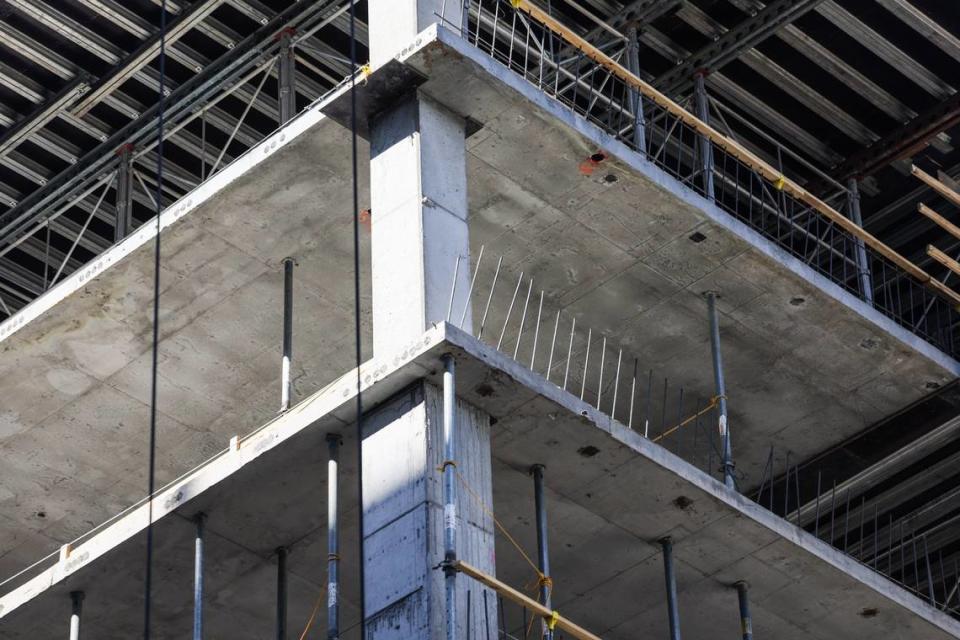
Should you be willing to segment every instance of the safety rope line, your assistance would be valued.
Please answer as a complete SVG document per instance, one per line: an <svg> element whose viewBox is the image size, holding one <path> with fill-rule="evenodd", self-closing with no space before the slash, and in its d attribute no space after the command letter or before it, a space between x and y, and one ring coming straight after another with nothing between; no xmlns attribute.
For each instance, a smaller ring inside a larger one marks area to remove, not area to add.
<svg viewBox="0 0 960 640"><path fill-rule="evenodd" d="M486 504L482 497L472 488L456 467L456 463L448 460L443 462L436 470L442 473L447 466L453 466L454 474L460 484L473 499L486 515L490 517L502 535L518 552L536 574L536 581L527 585L527 589L535 592L544 585L547 589L548 595L552 593L554 583L551 577L543 573L523 548ZM552 629L549 620L553 619L554 626L560 614L554 610L551 618L545 618L548 628ZM532 624L536 617L532 616L526 633L529 635Z"/></svg>
<svg viewBox="0 0 960 640"><path fill-rule="evenodd" d="M152 587L152 577L154 542L153 511L153 497L156 486L156 451L157 429L159 315L161 248L161 216L163 203L164 137L164 120L166 104L165 86L166 76L166 66L167 0L161 0L160 9L160 33L158 58L159 86L159 103L157 125L157 194L155 199L156 213L156 231L154 237L154 257L151 362L151 374L148 469L148 520L146 530L146 563L144 579L144 590L143 639L149 640L151 631Z"/></svg>
<svg viewBox="0 0 960 640"><path fill-rule="evenodd" d="M655 438L651 439L651 442L657 443L686 425L717 407L722 399L725 400L727 396L718 395L711 398L710 402L702 409L671 428L665 431Z"/></svg>
<svg viewBox="0 0 960 640"><path fill-rule="evenodd" d="M317 615L323 602L326 590L326 586L324 585L319 592L318 597L308 620L299 640L305 640L315 621Z"/></svg>
<svg viewBox="0 0 960 640"><path fill-rule="evenodd" d="M356 2L349 0L350 111L352 192L354 294L354 325L356 380L356 442L358 513L358 543L360 563L358 561L360 625L360 639L366 640L367 634L366 626L364 549L363 468L363 413L361 368L362 362L360 255L360 218L359 195L357 95L356 93L357 71ZM363 77L365 82L368 73L364 70Z"/></svg>

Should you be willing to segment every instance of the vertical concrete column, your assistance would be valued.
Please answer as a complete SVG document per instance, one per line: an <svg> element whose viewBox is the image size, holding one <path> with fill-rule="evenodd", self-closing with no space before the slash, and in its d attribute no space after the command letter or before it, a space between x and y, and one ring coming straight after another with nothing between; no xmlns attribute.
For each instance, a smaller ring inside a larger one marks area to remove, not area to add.
<svg viewBox="0 0 960 640"><path fill-rule="evenodd" d="M368 0L370 56L371 66L376 67L395 56L405 47L412 42L416 35L431 25L436 24L460 32L469 8L469 0Z"/></svg>
<svg viewBox="0 0 960 640"><path fill-rule="evenodd" d="M123 240L132 229L132 215L133 173L132 164L134 146L128 143L121 146L117 151L119 159L117 174L117 182L115 212L116 216L115 225L115 243Z"/></svg>
<svg viewBox="0 0 960 640"><path fill-rule="evenodd" d="M496 596L478 597L482 586L467 577L457 576L453 584L457 626L448 636L444 565L449 517L455 518L455 557L494 574L494 524L483 505L493 505L490 450L490 418L485 413L457 399L455 409L455 468L444 464L444 399L441 389L422 381L383 404L365 418L363 445L364 467L362 471L364 523L366 637L388 640L462 638L485 638L488 619L491 629L496 629ZM454 471L457 484L453 509L444 508L444 468ZM473 593L471 612L467 616L467 591ZM477 602L488 602L488 612L478 611Z"/></svg>
<svg viewBox="0 0 960 640"><path fill-rule="evenodd" d="M432 324L447 318L457 256L468 264L469 251L466 172L465 121L424 95L413 94L371 122L371 164L373 343L374 356L389 355L418 338ZM469 269L459 269L452 307L456 312L463 308L469 287ZM472 319L468 309L463 329L472 331Z"/></svg>

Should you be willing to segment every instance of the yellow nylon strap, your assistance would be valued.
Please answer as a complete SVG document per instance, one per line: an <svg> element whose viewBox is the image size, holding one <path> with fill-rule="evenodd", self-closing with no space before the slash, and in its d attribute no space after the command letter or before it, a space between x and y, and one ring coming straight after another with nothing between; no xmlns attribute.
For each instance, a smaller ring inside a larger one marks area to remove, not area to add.
<svg viewBox="0 0 960 640"><path fill-rule="evenodd" d="M560 615L558 611L554 610L551 615L546 621L546 624L549 630L553 631L558 623Z"/></svg>

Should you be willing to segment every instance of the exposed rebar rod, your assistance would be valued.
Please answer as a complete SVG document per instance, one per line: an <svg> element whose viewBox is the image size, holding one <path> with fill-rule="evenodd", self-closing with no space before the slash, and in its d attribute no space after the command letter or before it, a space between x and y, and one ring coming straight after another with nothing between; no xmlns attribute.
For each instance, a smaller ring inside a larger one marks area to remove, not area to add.
<svg viewBox="0 0 960 640"><path fill-rule="evenodd" d="M339 450L342 441L340 434L328 434L326 438L328 445L328 494L327 507L328 550L327 565L328 570L327 585L327 634L328 640L337 640L339 636L339 597L340 593L339 586Z"/></svg>

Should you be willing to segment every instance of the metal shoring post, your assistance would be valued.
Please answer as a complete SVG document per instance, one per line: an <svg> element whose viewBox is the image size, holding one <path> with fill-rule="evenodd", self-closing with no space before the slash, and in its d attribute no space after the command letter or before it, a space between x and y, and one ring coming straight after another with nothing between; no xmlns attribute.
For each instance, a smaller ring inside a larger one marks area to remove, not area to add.
<svg viewBox="0 0 960 640"><path fill-rule="evenodd" d="M296 263L294 258L288 257L283 259L284 272L283 315L282 360L281 387L281 412L288 411L292 396L292 379L291 374L293 307L293 270Z"/></svg>
<svg viewBox="0 0 960 640"><path fill-rule="evenodd" d="M456 570L454 566L456 561L456 539L457 527L455 469L456 393L455 386L455 362L453 356L448 353L443 356L444 371L443 376L443 436L444 446L443 479L444 523L444 558L443 567L445 579L446 621L446 640L457 640L456 594L455 587Z"/></svg>
<svg viewBox="0 0 960 640"><path fill-rule="evenodd" d="M287 614L287 571L286 566L287 562L288 550L285 546L276 548L277 558L277 585L276 616L276 636L277 640L286 640Z"/></svg>
<svg viewBox="0 0 960 640"><path fill-rule="evenodd" d="M202 512L193 517L196 529L195 542L194 590L193 640L202 640L203 636L203 574L204 552L204 527L206 515Z"/></svg>
<svg viewBox="0 0 960 640"><path fill-rule="evenodd" d="M629 93L630 107L634 117L633 126L633 137L635 146L640 153L645 153L645 126L643 114L643 100L641 95L635 88L631 88ZM639 77L640 73L638 33L636 25L631 25L626 32L626 61L628 70L634 75Z"/></svg>
<svg viewBox="0 0 960 640"><path fill-rule="evenodd" d="M340 434L328 434L326 438L328 445L329 456L328 461L328 511L327 516L328 538L328 573L327 592L328 596L327 609L328 618L327 627L327 636L329 640L337 640L339 636L339 527L338 523L339 481L339 450L342 440Z"/></svg>
<svg viewBox="0 0 960 640"><path fill-rule="evenodd" d="M79 640L80 636L80 629L82 609L82 603L84 599L84 591L72 591L70 594L72 606L69 629L69 636L70 640Z"/></svg>
<svg viewBox="0 0 960 640"><path fill-rule="evenodd" d="M704 194L709 200L714 201L713 153L712 144L708 138L701 135L699 139L703 176ZM704 122L709 124L709 104L705 86L706 70L699 70L694 75L696 104L698 117Z"/></svg>
<svg viewBox="0 0 960 640"><path fill-rule="evenodd" d="M530 471L534 479L537 539L538 549L538 564L542 577L539 584L541 603L547 608L552 610L551 599L550 569L549 562L547 524L546 504L543 492L543 473L545 466L539 463L532 466ZM542 637L546 640L553 640L553 631L547 627L546 621L542 621Z"/></svg>
<svg viewBox="0 0 960 640"><path fill-rule="evenodd" d="M295 53L293 41L294 29L289 27L282 30L279 35L280 52L278 59L279 63L278 78L279 122L281 126L286 123L296 115Z"/></svg>
<svg viewBox="0 0 960 640"><path fill-rule="evenodd" d="M134 146L128 143L121 146L117 153L119 160L117 172L116 204L115 209L115 234L114 241L119 242L124 239L131 230L132 224L133 169L132 168Z"/></svg>
<svg viewBox="0 0 960 640"><path fill-rule="evenodd" d="M677 594L676 579L672 555L673 547L671 537L664 537L659 541L662 546L666 589L667 595L668 616L670 633L670 640L680 640L681 636L680 632L679 613L677 603Z"/></svg>
<svg viewBox="0 0 960 640"><path fill-rule="evenodd" d="M858 237L855 241L856 251L856 262L859 273L859 282L865 301L873 305L873 294L872 281L867 253L863 240ZM863 224L860 206L860 197L857 178L850 178L847 183L848 191L850 218L857 225L862 228Z"/></svg>
<svg viewBox="0 0 960 640"><path fill-rule="evenodd" d="M732 449L729 429L726 393L720 344L719 323L716 302L718 294L709 290L705 295L707 299L711 338L711 348L716 394L718 400L719 414L718 424L722 450L722 468L725 486L730 489L735 489L733 470Z"/></svg>
<svg viewBox="0 0 960 640"><path fill-rule="evenodd" d="M738 595L742 640L752 640L753 636L752 631L752 618L749 605L749 593L748 595L749 586L747 582L742 580L735 583Z"/></svg>

